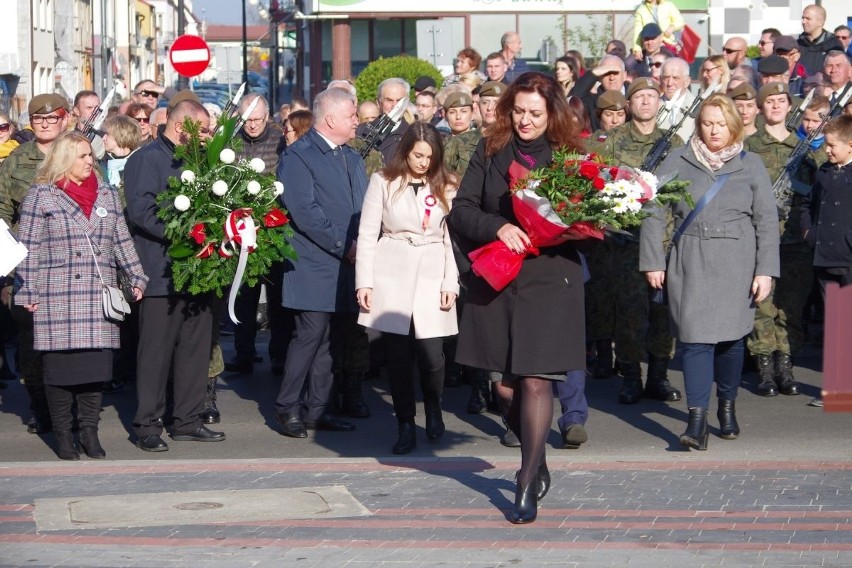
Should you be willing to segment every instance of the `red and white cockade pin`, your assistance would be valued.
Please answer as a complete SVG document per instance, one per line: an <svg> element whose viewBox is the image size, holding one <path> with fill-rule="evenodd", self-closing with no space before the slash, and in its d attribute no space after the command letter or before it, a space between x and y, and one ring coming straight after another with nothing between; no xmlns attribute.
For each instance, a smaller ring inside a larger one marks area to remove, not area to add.
<svg viewBox="0 0 852 568"><path fill-rule="evenodd" d="M424 199L424 204L426 207L422 222L422 229L425 230L428 226L431 213L431 209L437 205L437 200L432 194L427 194Z"/></svg>

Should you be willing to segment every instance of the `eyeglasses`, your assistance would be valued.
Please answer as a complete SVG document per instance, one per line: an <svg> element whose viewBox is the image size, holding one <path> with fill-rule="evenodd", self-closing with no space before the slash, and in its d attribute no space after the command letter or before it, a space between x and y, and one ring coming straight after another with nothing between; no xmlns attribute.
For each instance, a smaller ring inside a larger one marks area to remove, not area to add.
<svg viewBox="0 0 852 568"><path fill-rule="evenodd" d="M720 66L716 66L712 67L702 68L700 72L703 74L708 74L712 71L719 69Z"/></svg>
<svg viewBox="0 0 852 568"><path fill-rule="evenodd" d="M31 123L34 125L39 125L46 122L47 124L54 125L58 123L61 120L62 116L58 115L50 115L46 116L38 115L33 115L31 118Z"/></svg>
<svg viewBox="0 0 852 568"><path fill-rule="evenodd" d="M845 41L850 39L850 35L845 35L835 34L835 38L839 39L837 40Z"/></svg>
<svg viewBox="0 0 852 568"><path fill-rule="evenodd" d="M265 123L267 119L265 118L255 118L251 119L248 119L244 122L247 124L259 125Z"/></svg>
<svg viewBox="0 0 852 568"><path fill-rule="evenodd" d="M652 62L650 65L650 67L657 68L661 67L663 64L663 62Z"/></svg>
<svg viewBox="0 0 852 568"><path fill-rule="evenodd" d="M735 49L727 48L723 48L723 52L727 54L730 54L740 52L744 50L740 49Z"/></svg>
<svg viewBox="0 0 852 568"><path fill-rule="evenodd" d="M136 93L136 95L138 95L146 97L158 98L160 94L155 91L146 90L142 90Z"/></svg>
<svg viewBox="0 0 852 568"><path fill-rule="evenodd" d="M135 120L140 123L149 123L150 121L151 120L147 117L144 116L140 117L134 117Z"/></svg>
<svg viewBox="0 0 852 568"><path fill-rule="evenodd" d="M3 123L1 124L0 125L0 132L1 132L5 133L10 131L11 129L11 124L9 123Z"/></svg>
<svg viewBox="0 0 852 568"><path fill-rule="evenodd" d="M765 46L770 44L774 44L774 41L772 40L768 40L766 41L762 40L758 42L759 47L760 46Z"/></svg>

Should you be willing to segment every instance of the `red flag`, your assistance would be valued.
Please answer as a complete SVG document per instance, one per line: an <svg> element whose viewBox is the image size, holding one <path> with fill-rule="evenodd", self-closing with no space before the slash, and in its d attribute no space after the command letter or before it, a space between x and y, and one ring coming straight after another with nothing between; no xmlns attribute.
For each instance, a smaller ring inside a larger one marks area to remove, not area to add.
<svg viewBox="0 0 852 568"><path fill-rule="evenodd" d="M681 34L681 40L682 48L679 56L691 64L695 61L695 57L699 46L701 42L701 37L692 28L687 25L685 25Z"/></svg>

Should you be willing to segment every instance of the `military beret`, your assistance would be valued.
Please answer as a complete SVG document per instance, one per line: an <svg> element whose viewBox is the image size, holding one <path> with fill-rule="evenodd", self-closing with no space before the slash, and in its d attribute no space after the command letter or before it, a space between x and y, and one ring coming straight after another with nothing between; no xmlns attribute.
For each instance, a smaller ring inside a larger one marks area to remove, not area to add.
<svg viewBox="0 0 852 568"><path fill-rule="evenodd" d="M506 90L506 86L504 83L497 81L488 81L480 86L479 91L479 97L498 97L502 95Z"/></svg>
<svg viewBox="0 0 852 568"><path fill-rule="evenodd" d="M777 37L775 40L774 45L774 52L777 53L780 51L788 52L794 50L798 50L799 46L797 40L791 36L786 35Z"/></svg>
<svg viewBox="0 0 852 568"><path fill-rule="evenodd" d="M28 104L28 114L31 116L35 114L48 114L59 109L64 109L67 113L70 109L69 103L66 98L59 94L55 93L48 93L35 96Z"/></svg>
<svg viewBox="0 0 852 568"><path fill-rule="evenodd" d="M641 31L640 36L642 38L655 38L662 35L662 30L658 24L651 22L653 23L646 24Z"/></svg>
<svg viewBox="0 0 852 568"><path fill-rule="evenodd" d="M727 96L733 100L754 100L757 96L757 92L751 84L747 82L742 82L730 91Z"/></svg>
<svg viewBox="0 0 852 568"><path fill-rule="evenodd" d="M661 93L660 87L658 83L649 77L639 77L631 83L626 96L628 100L636 93L642 90L651 89Z"/></svg>
<svg viewBox="0 0 852 568"><path fill-rule="evenodd" d="M457 91L448 95L444 101L443 108L445 111L451 108L455 108L473 105L473 100L471 95L466 92Z"/></svg>
<svg viewBox="0 0 852 568"><path fill-rule="evenodd" d="M782 57L775 55L771 55L761 59L758 64L758 72L767 75L779 75L787 72L789 68L787 61Z"/></svg>
<svg viewBox="0 0 852 568"><path fill-rule="evenodd" d="M179 91L170 98L168 104L168 111L170 112L180 103L187 100L191 100L201 104L199 97L192 91L188 89L183 90Z"/></svg>
<svg viewBox="0 0 852 568"><path fill-rule="evenodd" d="M620 91L606 90L598 98L596 102L596 109L601 111L606 110L621 110L626 108L628 104L627 100Z"/></svg>
<svg viewBox="0 0 852 568"><path fill-rule="evenodd" d="M764 103L766 98L773 95L784 94L790 99L790 92L787 84L780 82L771 82L761 87L757 96L757 104L760 108Z"/></svg>

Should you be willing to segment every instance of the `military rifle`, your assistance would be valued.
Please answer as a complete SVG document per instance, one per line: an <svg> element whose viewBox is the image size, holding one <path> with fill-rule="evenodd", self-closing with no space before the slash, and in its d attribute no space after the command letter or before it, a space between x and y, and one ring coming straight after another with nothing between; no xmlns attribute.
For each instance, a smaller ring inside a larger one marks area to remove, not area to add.
<svg viewBox="0 0 852 568"><path fill-rule="evenodd" d="M361 158L366 158L370 151L380 145L394 129L401 119L408 102L408 98L404 97L396 104L390 112L381 116L373 123L367 124L364 139L365 144L360 151Z"/></svg>
<svg viewBox="0 0 852 568"><path fill-rule="evenodd" d="M666 157L670 151L673 139L685 121L689 117L694 117L703 101L707 99L716 89L718 85L718 81L714 80L707 88L706 90L693 100L689 107L683 112L679 121L671 126L653 145L648 155L639 169L653 173Z"/></svg>
<svg viewBox="0 0 852 568"><path fill-rule="evenodd" d="M790 113L786 122L786 127L791 130L798 128L801 118L809 105L817 89L812 89L800 105Z"/></svg>
<svg viewBox="0 0 852 568"><path fill-rule="evenodd" d="M116 84L108 93L101 103L79 127L80 132L91 142L97 136L103 135L99 129L108 114L109 107L116 92Z"/></svg>
<svg viewBox="0 0 852 568"><path fill-rule="evenodd" d="M779 211L779 215L784 215L789 196L787 189L789 187L796 191L796 184L791 183L791 175L798 170L808 153L812 143L822 132L829 120L840 114L852 95L852 83L846 85L846 87L841 95L829 109L827 113L821 114L821 123L805 137L798 142L791 153L784 167L773 185L773 191Z"/></svg>

